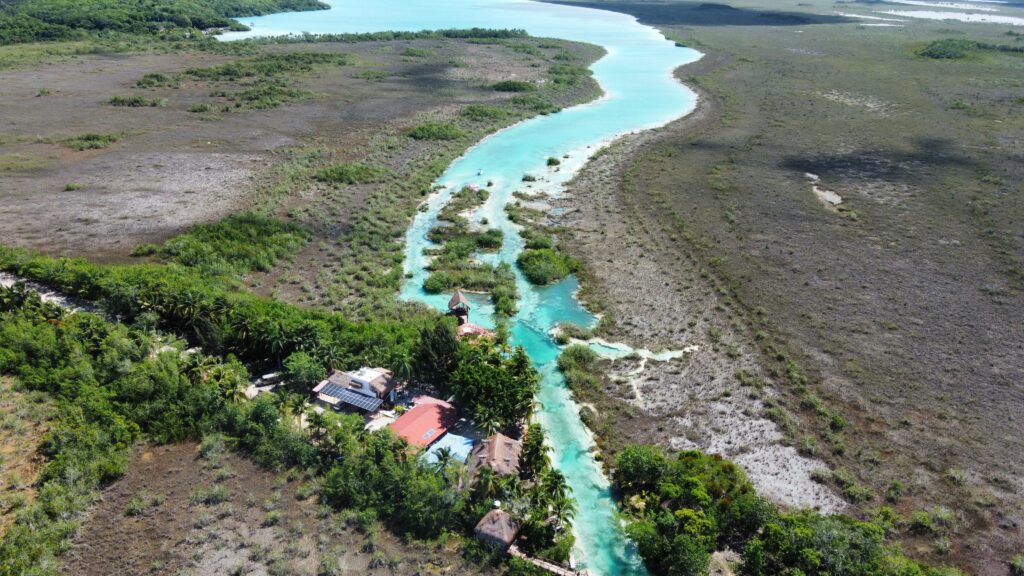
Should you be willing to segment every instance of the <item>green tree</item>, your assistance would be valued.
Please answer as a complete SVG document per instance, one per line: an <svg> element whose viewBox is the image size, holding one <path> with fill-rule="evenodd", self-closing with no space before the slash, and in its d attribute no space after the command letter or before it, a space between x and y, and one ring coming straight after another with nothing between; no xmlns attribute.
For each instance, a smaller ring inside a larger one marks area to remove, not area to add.
<svg viewBox="0 0 1024 576"><path fill-rule="evenodd" d="M296 391L307 393L321 381L325 379L327 375L325 367L306 352L300 351L291 354L284 360L284 377L288 383L289 388Z"/></svg>

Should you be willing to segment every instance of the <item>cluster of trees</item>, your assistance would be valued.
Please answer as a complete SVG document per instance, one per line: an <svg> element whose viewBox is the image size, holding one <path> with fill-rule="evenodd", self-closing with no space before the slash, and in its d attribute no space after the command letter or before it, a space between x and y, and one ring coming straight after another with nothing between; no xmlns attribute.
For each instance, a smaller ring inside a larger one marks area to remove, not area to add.
<svg viewBox="0 0 1024 576"><path fill-rule="evenodd" d="M917 51L918 55L934 59L960 59L968 57L973 50L988 50L1000 52L1020 53L1024 51L1024 46L1016 46L988 43L956 38L948 38L932 41Z"/></svg>
<svg viewBox="0 0 1024 576"><path fill-rule="evenodd" d="M0 544L0 575L56 574L55 555L66 548L77 514L92 501L91 491L119 477L127 466L130 446L145 435L159 441L182 440L219 424L234 389L246 380L247 372L238 362L214 360L201 354L183 355L179 346L157 354L157 342L149 331L112 323L94 314L80 312L68 315L55 306L43 303L31 290L0 288L0 374L15 375L20 386L49 394L57 405L59 416L40 449L48 461L37 482L38 496L33 505L22 509Z"/></svg>
<svg viewBox="0 0 1024 576"><path fill-rule="evenodd" d="M517 264L529 281L534 284L544 285L560 280L579 270L580 266L579 261L556 249L541 248L524 250L517 258Z"/></svg>
<svg viewBox="0 0 1024 576"><path fill-rule="evenodd" d="M462 138L466 135L457 125L449 122L428 122L415 127L409 132L409 136L417 140L457 140Z"/></svg>
<svg viewBox="0 0 1024 576"><path fill-rule="evenodd" d="M739 571L743 576L798 575L865 576L952 576L960 574L956 569L922 566L902 555L896 547L886 543L884 526L839 515L825 516L812 511L783 513L758 496L740 467L716 455L709 456L697 451L684 451L671 458L654 446L633 446L626 447L618 456L613 478L625 510L631 519L628 529L648 567L655 574L693 576L707 574L711 551L727 547L742 551L743 561Z"/></svg>
<svg viewBox="0 0 1024 576"><path fill-rule="evenodd" d="M133 34L156 34L170 30L183 32L195 29L226 28L241 30L248 29L231 17L251 16L286 11L326 9L330 6L315 0L42 0L22 0L0 3L0 44L40 41L66 40L80 38L91 32L113 32Z"/></svg>
<svg viewBox="0 0 1024 576"><path fill-rule="evenodd" d="M446 395L453 394L460 409L465 411L488 433L499 431L513 431L532 413L534 397L539 387L539 376L522 347L511 350L504 344L486 339L459 342L456 338L453 322L447 321L423 329L414 367L417 379L435 385Z"/></svg>
<svg viewBox="0 0 1024 576"><path fill-rule="evenodd" d="M369 511L402 533L431 538L443 532L466 533L486 511L497 493L514 501L524 521L533 517L538 530L535 541L548 549L564 539L564 531L542 526L538 518L547 511L553 494L565 496L554 509L566 511L572 508L564 482L550 473L533 482L500 482L485 472L470 486L465 470L445 458L439 468L429 468L389 431L366 433L361 417L308 413L309 429L301 432L295 424L304 407L304 395L285 393L242 401L250 373L238 358L185 352L186 342L159 336L152 330L160 316L151 312L132 315L133 324L110 321L99 315L83 312L68 314L19 285L12 289L0 288L0 374L14 375L22 387L48 392L59 405L60 420L43 445L48 464L39 481L40 499L23 511L0 545L0 575L23 573L30 568L51 567L75 526L74 518L91 500L91 491L119 477L127 466L130 446L142 438L168 443L220 432L261 464L276 468L299 467L323 476L323 500L335 506ZM418 348L405 370L412 371L417 363L433 367L428 377L452 379L449 388L479 418L489 417L505 426L528 415L538 378L521 349L513 352L496 347L474 347L457 342L449 319L438 318L434 326L412 331ZM309 384L326 373L312 351L294 350L283 363L288 374ZM245 351L245 346L259 346L258 341L232 338L243 358L257 357L263 352ZM532 475L546 467L542 453L530 459ZM289 318L301 333L302 316ZM347 343L362 348L358 335ZM276 319L258 316L257 323ZM558 551L572 546L560 543Z"/></svg>
<svg viewBox="0 0 1024 576"><path fill-rule="evenodd" d="M141 246L132 253L137 256L158 255L165 259L200 271L204 274L217 275L241 275L253 270L267 271L281 258L297 252L312 238L308 231L296 225L254 214L232 215L217 223L198 226L169 240L159 247L151 244Z"/></svg>
<svg viewBox="0 0 1024 576"><path fill-rule="evenodd" d="M502 345L494 343L489 339L480 339L472 344L461 344L457 356L456 367L445 386L454 396L460 408L469 412L477 423L489 432L501 429L515 429L519 423L526 420L533 411L534 399L539 387L539 376L522 347L518 347L510 353Z"/></svg>

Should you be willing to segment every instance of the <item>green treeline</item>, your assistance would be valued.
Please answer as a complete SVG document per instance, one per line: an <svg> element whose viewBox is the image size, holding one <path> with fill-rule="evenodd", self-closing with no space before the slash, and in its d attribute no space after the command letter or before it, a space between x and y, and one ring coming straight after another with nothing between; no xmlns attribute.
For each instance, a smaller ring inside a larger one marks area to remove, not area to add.
<svg viewBox="0 0 1024 576"><path fill-rule="evenodd" d="M917 51L918 55L934 59L962 59L970 55L973 50L984 50L1013 53L1024 53L1024 46L1014 46L981 42L963 39L948 38L933 41Z"/></svg>
<svg viewBox="0 0 1024 576"><path fill-rule="evenodd" d="M935 568L921 565L906 557L885 538L895 527L895 513L887 509L880 510L874 521L862 521L842 515L823 515L812 511L782 512L758 496L741 468L719 456L688 450L669 457L655 446L627 446L618 456L613 477L624 511L631 519L628 529L648 567L657 575L694 576L707 574L711 551L728 547L741 552L743 560L738 573L744 576L806 575L853 576L953 576L961 574L956 568Z"/></svg>
<svg viewBox="0 0 1024 576"><path fill-rule="evenodd" d="M330 312L304 309L233 290L229 283L213 278L199 269L179 265L147 264L127 266L101 266L80 259L48 258L8 249L0 249L0 267L82 299L98 302L107 313L127 323L146 322L161 330L177 334L213 354L233 353L245 362L276 365L293 352L306 351L324 365L335 367L359 364L392 366L412 357L421 327L432 322L425 316L399 322L356 323ZM213 261L226 257L213 253ZM238 266L237 261L227 260L229 266Z"/></svg>
<svg viewBox="0 0 1024 576"><path fill-rule="evenodd" d="M192 29L228 28L236 30L246 30L233 17L252 16L288 11L327 9L327 5L317 0L15 0L0 4L0 45L26 42L68 40L80 39L90 32L115 32L133 34L153 34L173 30L188 31Z"/></svg>
<svg viewBox="0 0 1024 576"><path fill-rule="evenodd" d="M378 41L409 40L440 38L489 41L530 37L523 29L503 29L469 28L467 29L444 29L428 31L386 31L362 33L327 33L323 34L305 33L250 39L244 41L264 44L334 42L353 43L357 42Z"/></svg>

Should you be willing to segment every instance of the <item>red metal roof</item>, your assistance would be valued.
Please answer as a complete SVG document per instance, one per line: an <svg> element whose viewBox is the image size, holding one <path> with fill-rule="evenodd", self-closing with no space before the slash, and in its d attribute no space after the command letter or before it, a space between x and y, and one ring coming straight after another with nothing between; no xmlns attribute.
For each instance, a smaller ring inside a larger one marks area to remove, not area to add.
<svg viewBox="0 0 1024 576"><path fill-rule="evenodd" d="M410 445L418 447L426 447L441 438L455 421L456 417L456 410L451 404L437 399L426 397L416 398L416 405L410 410L405 413L389 426L397 435L405 439Z"/></svg>

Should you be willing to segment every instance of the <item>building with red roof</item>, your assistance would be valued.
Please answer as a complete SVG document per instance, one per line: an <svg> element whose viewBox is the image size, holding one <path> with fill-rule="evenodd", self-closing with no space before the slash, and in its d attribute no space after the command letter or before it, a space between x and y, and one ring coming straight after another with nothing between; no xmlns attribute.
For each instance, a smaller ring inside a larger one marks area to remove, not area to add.
<svg viewBox="0 0 1024 576"><path fill-rule="evenodd" d="M460 340L467 338L474 339L480 337L486 337L493 340L496 339L496 333L486 329L478 325L470 323L468 321L459 325L456 330L456 337Z"/></svg>
<svg viewBox="0 0 1024 576"><path fill-rule="evenodd" d="M457 420L457 410L450 404L442 400L424 396L414 399L414 407L407 411L389 426L394 433L405 440L411 446L422 448L426 448L441 438Z"/></svg>

